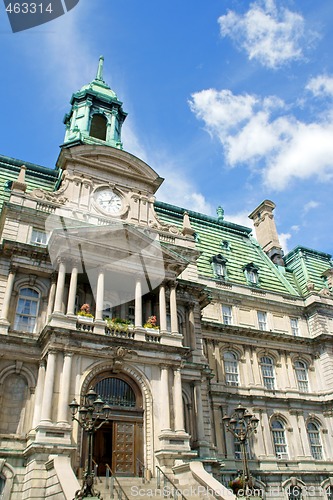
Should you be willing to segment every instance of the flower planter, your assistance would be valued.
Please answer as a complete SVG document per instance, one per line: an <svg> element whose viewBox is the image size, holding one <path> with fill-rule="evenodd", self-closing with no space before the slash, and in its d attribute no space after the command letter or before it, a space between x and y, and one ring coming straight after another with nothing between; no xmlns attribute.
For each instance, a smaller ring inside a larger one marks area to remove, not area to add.
<svg viewBox="0 0 333 500"><path fill-rule="evenodd" d="M79 315L77 315L77 318L78 322L83 323L93 323L94 321L94 317L90 317Z"/></svg>
<svg viewBox="0 0 333 500"><path fill-rule="evenodd" d="M158 328L152 328L146 327L145 330L149 333L158 335L156 334L160 334L160 329Z"/></svg>

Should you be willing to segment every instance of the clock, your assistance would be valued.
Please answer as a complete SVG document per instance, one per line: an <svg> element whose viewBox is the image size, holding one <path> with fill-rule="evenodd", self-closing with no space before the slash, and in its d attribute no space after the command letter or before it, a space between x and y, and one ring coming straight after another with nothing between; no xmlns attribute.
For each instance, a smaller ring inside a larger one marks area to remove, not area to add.
<svg viewBox="0 0 333 500"><path fill-rule="evenodd" d="M108 214L113 215L117 215L122 211L123 203L121 197L110 188L98 190L95 194L95 201L100 209Z"/></svg>

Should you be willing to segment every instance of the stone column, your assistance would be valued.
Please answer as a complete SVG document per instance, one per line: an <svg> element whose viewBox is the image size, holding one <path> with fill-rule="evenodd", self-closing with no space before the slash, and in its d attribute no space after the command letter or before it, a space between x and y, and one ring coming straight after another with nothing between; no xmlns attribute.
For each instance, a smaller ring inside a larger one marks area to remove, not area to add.
<svg viewBox="0 0 333 500"><path fill-rule="evenodd" d="M47 312L47 318L45 319L49 320L48 319L52 313L54 308L55 295L56 291L56 276L53 272L50 278L51 282L51 286L50 286L48 299Z"/></svg>
<svg viewBox="0 0 333 500"><path fill-rule="evenodd" d="M170 416L169 393L169 382L168 378L169 374L168 366L161 366L161 381L160 385L161 389L160 397L161 405L161 416L160 414L161 430L163 432L171 432L170 421Z"/></svg>
<svg viewBox="0 0 333 500"><path fill-rule="evenodd" d="M96 308L95 319L98 320L103 320L104 300L104 269L100 269L99 272L97 281L96 300Z"/></svg>
<svg viewBox="0 0 333 500"><path fill-rule="evenodd" d="M67 310L67 314L74 315L75 311L75 301L77 289L78 269L78 264L74 262L72 266L72 267L69 290L68 299Z"/></svg>
<svg viewBox="0 0 333 500"><path fill-rule="evenodd" d="M195 409L197 428L197 441L201 441L205 440L205 436L204 423L202 406L201 383L201 381L195 381L194 386L194 395Z"/></svg>
<svg viewBox="0 0 333 500"><path fill-rule="evenodd" d="M46 371L44 387L42 404L41 413L41 424L45 424L51 423L52 411L52 407L53 393L55 373L56 359L57 355L56 351L50 351L48 354Z"/></svg>
<svg viewBox="0 0 333 500"><path fill-rule="evenodd" d="M178 334L178 324L177 309L176 292L176 288L177 284L175 283L171 283L170 288L170 306L171 326L171 333L174 334Z"/></svg>
<svg viewBox="0 0 333 500"><path fill-rule="evenodd" d="M59 264L56 292L55 296L54 313L58 313L63 314L62 308L63 302L63 298L65 282L66 272L66 265L64 261L60 259Z"/></svg>
<svg viewBox="0 0 333 500"><path fill-rule="evenodd" d="M138 276L136 280L135 289L135 327L138 328L142 328L142 290L141 277Z"/></svg>
<svg viewBox="0 0 333 500"><path fill-rule="evenodd" d="M194 314L194 303L189 303L188 306L188 318L189 338L189 345L193 351L194 350L196 349L195 327Z"/></svg>
<svg viewBox="0 0 333 500"><path fill-rule="evenodd" d="M35 395L34 413L33 415L32 428L34 429L39 424L41 416L41 412L43 396L43 392L45 380L45 373L46 365L45 360L41 360L39 366L38 377Z"/></svg>
<svg viewBox="0 0 333 500"><path fill-rule="evenodd" d="M183 404L182 393L181 372L180 368L174 368L174 389L173 393L174 399L174 419L175 431L179 433L185 432L184 423Z"/></svg>
<svg viewBox="0 0 333 500"><path fill-rule="evenodd" d="M72 353L68 352L64 352L64 358L62 375L58 406L58 413L57 420L58 424L68 424L69 396L71 376L72 357Z"/></svg>
<svg viewBox="0 0 333 500"><path fill-rule="evenodd" d="M166 309L166 307L165 285L161 284L159 288L159 312L160 320L159 318L160 324L160 331L164 333L165 332L167 331Z"/></svg>
<svg viewBox="0 0 333 500"><path fill-rule="evenodd" d="M1 315L1 319L8 322L8 316L11 297L12 295L15 278L16 272L16 268L11 266L9 272L6 289L5 292L3 302Z"/></svg>

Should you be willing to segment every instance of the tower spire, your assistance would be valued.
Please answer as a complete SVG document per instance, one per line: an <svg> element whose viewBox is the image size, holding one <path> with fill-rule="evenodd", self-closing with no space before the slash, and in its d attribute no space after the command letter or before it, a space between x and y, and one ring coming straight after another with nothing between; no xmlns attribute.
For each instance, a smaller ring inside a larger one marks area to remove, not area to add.
<svg viewBox="0 0 333 500"><path fill-rule="evenodd" d="M96 80L104 82L103 78L103 74L104 58L105 57L101 56L99 58L99 62L96 76Z"/></svg>

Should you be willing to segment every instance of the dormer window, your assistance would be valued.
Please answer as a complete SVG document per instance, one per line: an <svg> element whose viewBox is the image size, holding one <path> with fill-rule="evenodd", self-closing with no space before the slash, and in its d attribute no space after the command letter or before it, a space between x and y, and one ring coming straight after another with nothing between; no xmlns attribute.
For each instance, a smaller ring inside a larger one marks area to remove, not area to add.
<svg viewBox="0 0 333 500"><path fill-rule="evenodd" d="M223 279L225 279L227 275L226 270L226 266L227 260L220 254L216 255L211 258L211 262L213 269L214 274L216 278Z"/></svg>
<svg viewBox="0 0 333 500"><path fill-rule="evenodd" d="M251 263L243 267L244 272L248 283L252 285L258 285L259 281L259 274L258 276L259 269L255 264Z"/></svg>
<svg viewBox="0 0 333 500"><path fill-rule="evenodd" d="M92 117L89 135L92 137L105 141L106 140L107 124L107 120L105 116L101 114L94 114Z"/></svg>

